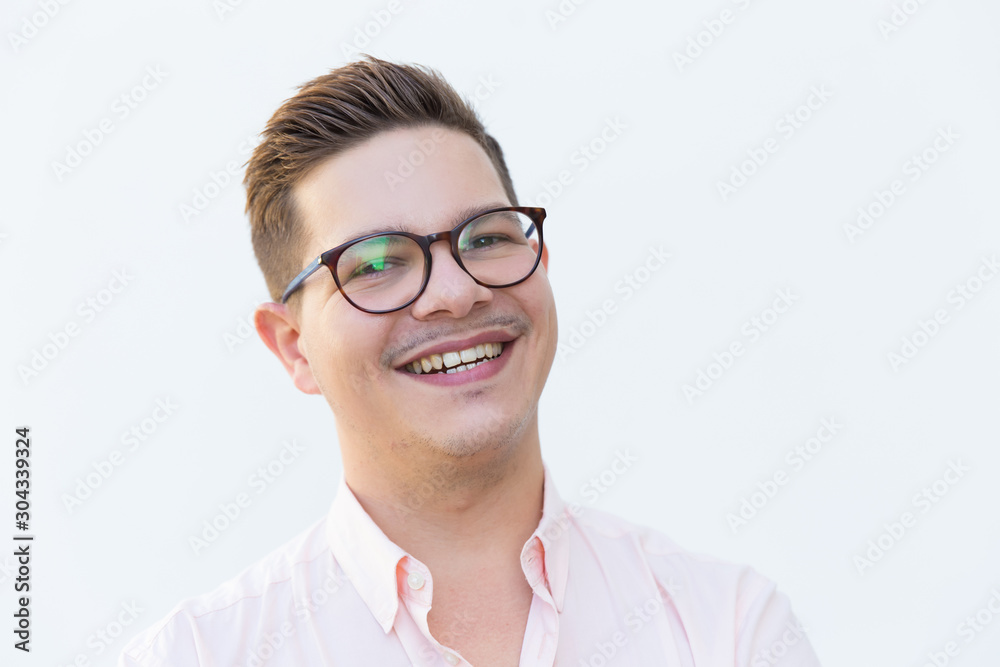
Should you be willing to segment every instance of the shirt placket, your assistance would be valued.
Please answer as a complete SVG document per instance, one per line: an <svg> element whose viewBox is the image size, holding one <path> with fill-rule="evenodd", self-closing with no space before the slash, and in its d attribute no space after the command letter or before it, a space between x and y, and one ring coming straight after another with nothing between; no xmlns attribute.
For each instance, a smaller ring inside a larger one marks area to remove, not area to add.
<svg viewBox="0 0 1000 667"><path fill-rule="evenodd" d="M430 632L427 619L433 599L433 581L428 568L411 556L404 560L398 588L399 595L413 621L426 643L440 658L439 664L451 667L459 666L472 667L469 663L456 652L435 640ZM420 656L428 657L428 651L419 651ZM417 664L430 665L425 658L422 663Z"/></svg>
<svg viewBox="0 0 1000 667"><path fill-rule="evenodd" d="M549 588L544 560L544 551L540 541L536 538L531 540L522 553L521 562L526 578L534 593L524 636L520 661L520 667L552 667L554 661L558 639L558 613Z"/></svg>

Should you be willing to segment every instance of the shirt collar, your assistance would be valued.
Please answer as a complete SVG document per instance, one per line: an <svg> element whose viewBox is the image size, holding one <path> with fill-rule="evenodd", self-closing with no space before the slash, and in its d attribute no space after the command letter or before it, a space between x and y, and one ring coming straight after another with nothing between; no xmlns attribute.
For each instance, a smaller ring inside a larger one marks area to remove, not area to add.
<svg viewBox="0 0 1000 667"><path fill-rule="evenodd" d="M576 510L576 506L568 506L559 494L547 466L543 464L544 474L543 513L538 526L526 545L537 539L542 544L544 556L545 574L550 592L558 612L562 612L568 576L569 546L569 533L572 526L572 520Z"/></svg>
<svg viewBox="0 0 1000 667"><path fill-rule="evenodd" d="M403 559L415 559L388 538L362 507L346 482L346 478L342 473L336 495L327 519L326 535L334 556L347 577L386 633L392 629L399 606L397 568ZM543 506L541 521L521 552L522 567L527 567L525 560L540 546L544 562L544 580L558 612L562 611L568 575L569 536L574 508L568 507L558 493L547 467L543 463L544 473Z"/></svg>
<svg viewBox="0 0 1000 667"><path fill-rule="evenodd" d="M393 627L399 603L397 591L396 569L399 562L408 555L403 549L391 541L364 510L347 484L343 473L327 520L326 533L333 554L345 574L386 633Z"/></svg>

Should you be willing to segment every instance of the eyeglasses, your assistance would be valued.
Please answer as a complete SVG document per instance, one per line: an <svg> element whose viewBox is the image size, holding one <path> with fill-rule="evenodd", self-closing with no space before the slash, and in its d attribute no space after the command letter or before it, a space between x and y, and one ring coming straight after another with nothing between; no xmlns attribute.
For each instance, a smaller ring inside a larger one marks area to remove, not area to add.
<svg viewBox="0 0 1000 667"><path fill-rule="evenodd" d="M360 237L321 254L290 282L281 298L283 304L321 266L328 266L340 292L351 305L367 313L378 314L393 312L409 306L422 294L429 280L431 265L430 244L439 241L448 241L455 261L477 284L491 288L504 288L519 284L532 275L538 265L543 247L542 223L546 215L544 208L522 207L505 207L486 210L461 222L454 229L424 236L403 232L383 232Z"/></svg>

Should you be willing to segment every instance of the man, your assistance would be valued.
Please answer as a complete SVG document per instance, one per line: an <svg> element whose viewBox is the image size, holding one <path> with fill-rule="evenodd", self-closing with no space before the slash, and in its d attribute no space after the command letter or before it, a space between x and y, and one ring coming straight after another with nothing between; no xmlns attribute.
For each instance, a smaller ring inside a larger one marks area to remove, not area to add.
<svg viewBox="0 0 1000 667"><path fill-rule="evenodd" d="M181 603L168 617L131 642L122 656L122 665L605 665L769 665L810 666L818 663L784 596L753 570L685 552L664 536L595 510L582 510L562 502L541 459L536 408L556 351L557 325L543 239L545 211L519 206L501 149L454 90L433 71L368 58L308 82L273 115L247 167L246 184L255 251L274 302L258 307L256 329L302 392L323 395L335 416L344 472L330 514L312 528L211 594Z"/></svg>

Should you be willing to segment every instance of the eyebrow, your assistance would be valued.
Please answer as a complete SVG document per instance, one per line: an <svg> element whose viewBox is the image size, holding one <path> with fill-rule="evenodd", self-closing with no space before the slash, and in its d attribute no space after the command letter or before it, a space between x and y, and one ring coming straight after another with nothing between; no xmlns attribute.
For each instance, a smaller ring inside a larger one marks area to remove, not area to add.
<svg viewBox="0 0 1000 667"><path fill-rule="evenodd" d="M465 220L487 210L498 208L504 208L511 205L504 202L488 202L488 203L468 206L458 211L447 224L447 230L452 229ZM344 238L336 244L338 246L355 239L373 234L389 232L412 232L400 222L395 222L365 229L354 233L350 237Z"/></svg>

